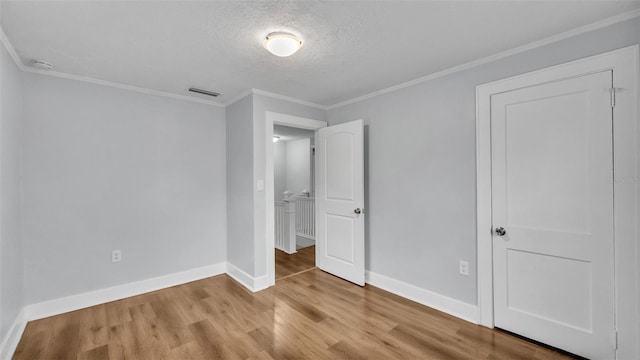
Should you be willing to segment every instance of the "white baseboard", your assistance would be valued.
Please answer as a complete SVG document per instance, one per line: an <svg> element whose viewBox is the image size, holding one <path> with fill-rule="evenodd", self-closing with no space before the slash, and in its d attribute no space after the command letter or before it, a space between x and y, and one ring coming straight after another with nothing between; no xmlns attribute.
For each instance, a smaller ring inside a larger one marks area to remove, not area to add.
<svg viewBox="0 0 640 360"><path fill-rule="evenodd" d="M372 285L395 294L459 318L473 323L478 325L478 310L477 306L459 301L418 287L386 276L367 271L366 274L366 282Z"/></svg>
<svg viewBox="0 0 640 360"><path fill-rule="evenodd" d="M227 274L246 288L253 292L256 292L265 289L269 287L268 280L268 276L266 275L256 278L248 274L242 270L231 263L227 263Z"/></svg>
<svg viewBox="0 0 640 360"><path fill-rule="evenodd" d="M254 292L260 291L265 289L269 287L268 277L269 276L265 275L260 277L254 278Z"/></svg>
<svg viewBox="0 0 640 360"><path fill-rule="evenodd" d="M292 250L294 251L290 252L284 249L277 247L276 246L276 250L278 250L290 255L297 253L297 250Z"/></svg>
<svg viewBox="0 0 640 360"><path fill-rule="evenodd" d="M315 245L315 241L311 239L306 238L302 236L296 236L296 242L297 246L300 246L301 248L310 246Z"/></svg>
<svg viewBox="0 0 640 360"><path fill-rule="evenodd" d="M149 292L225 273L226 267L226 262L216 264L144 280L93 291L47 301L35 304L29 305L25 307L25 316L28 321L38 319L72 311Z"/></svg>
<svg viewBox="0 0 640 360"><path fill-rule="evenodd" d="M26 326L27 320L25 314L25 310L23 307L16 317L13 323L8 332L0 344L0 359L11 359L17 347Z"/></svg>

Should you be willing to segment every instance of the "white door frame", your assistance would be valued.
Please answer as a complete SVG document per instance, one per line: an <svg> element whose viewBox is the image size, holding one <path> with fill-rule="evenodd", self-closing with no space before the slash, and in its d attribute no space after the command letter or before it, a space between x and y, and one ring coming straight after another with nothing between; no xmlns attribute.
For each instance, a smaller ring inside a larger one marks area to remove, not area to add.
<svg viewBox="0 0 640 360"><path fill-rule="evenodd" d="M640 187L638 146L640 135L638 121L639 46L635 45L618 50L482 85L476 87L476 135L477 227L478 323L489 328L494 328L493 299L493 286L491 176L491 149L490 98L494 94L547 82L613 69L613 87L617 89L615 93L616 105L613 109L614 119L613 141L614 145L614 177L611 181L614 192L615 271L615 297L618 346L617 359L638 358L640 351L638 341L640 304L638 300L638 290L640 286L638 272L638 259L640 255L638 244L638 211Z"/></svg>
<svg viewBox="0 0 640 360"><path fill-rule="evenodd" d="M272 144L273 136L273 129L274 125L281 125L312 130L316 130L327 126L327 122L285 114L267 111L265 116L266 120L265 125L265 144L267 144L265 154L266 158L265 169L265 185L266 199L265 203L266 225L266 260L267 268L268 286L275 286L275 254L274 250L275 246L274 205L274 171L273 148Z"/></svg>

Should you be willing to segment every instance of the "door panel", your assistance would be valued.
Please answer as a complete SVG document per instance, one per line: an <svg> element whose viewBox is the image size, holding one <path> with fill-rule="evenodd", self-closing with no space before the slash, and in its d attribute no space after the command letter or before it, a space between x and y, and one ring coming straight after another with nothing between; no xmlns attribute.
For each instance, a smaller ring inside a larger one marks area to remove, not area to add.
<svg viewBox="0 0 640 360"><path fill-rule="evenodd" d="M592 306L591 301L582 301L591 299L591 263L584 261L519 250L507 249L507 271L509 275L507 286L507 307L516 311L529 314L536 317L590 331L592 326L591 322ZM566 302L574 305L570 307L548 306L548 304L561 304ZM539 297L539 292L546 295ZM536 268L535 272L529 271Z"/></svg>
<svg viewBox="0 0 640 360"><path fill-rule="evenodd" d="M583 175L588 174L589 158L583 155L589 153L588 124L584 121L587 117L589 94L585 92L578 92L506 105L506 118L509 122L505 129L505 136L507 153L506 166L509 170L507 181L507 204L510 224L520 227L541 228L560 231L588 233L590 221L589 216L589 178ZM536 166L528 162L530 154L535 154ZM574 171L565 171L570 167Z"/></svg>
<svg viewBox="0 0 640 360"><path fill-rule="evenodd" d="M612 82L612 72L607 71L515 90L495 95L491 99L492 157L492 194L494 227L504 227L507 233L501 237L494 231L493 241L494 257L494 313L496 326L589 358L615 358L615 351L612 345L614 330L614 256L613 247L612 116L609 92Z"/></svg>
<svg viewBox="0 0 640 360"><path fill-rule="evenodd" d="M363 122L359 120L321 129L316 132L316 172L317 176L316 201L316 265L323 270L360 285L364 285L364 213L357 213L353 210L364 208L364 165Z"/></svg>
<svg viewBox="0 0 640 360"><path fill-rule="evenodd" d="M326 195L327 199L334 200L355 201L353 168L354 160L354 141L353 134L347 133L336 133L326 138Z"/></svg>
<svg viewBox="0 0 640 360"><path fill-rule="evenodd" d="M354 249L355 247L353 234L354 232L354 219L349 216L342 216L331 214L326 214L326 220L327 238L332 240L327 241L326 253L327 257L337 260L343 261L349 264L354 264Z"/></svg>

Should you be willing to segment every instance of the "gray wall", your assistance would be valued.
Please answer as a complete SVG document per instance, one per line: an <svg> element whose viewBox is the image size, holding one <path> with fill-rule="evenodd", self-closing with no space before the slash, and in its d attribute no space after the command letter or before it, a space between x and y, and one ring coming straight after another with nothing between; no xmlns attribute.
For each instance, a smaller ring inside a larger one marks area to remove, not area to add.
<svg viewBox="0 0 640 360"><path fill-rule="evenodd" d="M223 108L171 99L42 75L25 74L23 149L23 234L25 281L25 302L29 304L226 261L226 183L225 112ZM111 249L122 249L122 263L110 263Z"/></svg>
<svg viewBox="0 0 640 360"><path fill-rule="evenodd" d="M293 195L300 195L304 189L311 191L311 159L310 138L285 141L280 141L274 144L274 151L273 155L274 167L274 199L280 202L283 198L283 192L288 191L293 193Z"/></svg>
<svg viewBox="0 0 640 360"><path fill-rule="evenodd" d="M303 190L311 191L311 183L310 179L311 173L311 156L310 139L302 139L287 141L286 167L287 177L287 189L295 195L301 195Z"/></svg>
<svg viewBox="0 0 640 360"><path fill-rule="evenodd" d="M249 95L226 108L227 164L227 226L228 232L227 261L250 275L254 274L254 253L253 244L254 228L253 207L255 188L253 177L253 164L254 160L253 141L253 95Z"/></svg>
<svg viewBox="0 0 640 360"><path fill-rule="evenodd" d="M253 147L254 159L253 166L254 176L253 180L255 185L257 180L265 178L266 159L265 154L267 144L265 142L265 132L266 112L270 111L318 120L325 120L326 114L325 110L290 102L261 95L253 94ZM259 277L267 274L266 255L266 214L264 210L266 202L266 192L256 192L256 196L254 200L254 237L255 271L254 276Z"/></svg>
<svg viewBox="0 0 640 360"><path fill-rule="evenodd" d="M366 269L444 295L472 304L476 304L475 137L475 89L477 85L639 43L640 31L638 19L629 21L598 30L403 89L328 111L327 119L331 125L357 119L365 119L366 202L367 212L366 237ZM458 275L458 260L470 261L470 276Z"/></svg>
<svg viewBox="0 0 640 360"><path fill-rule="evenodd" d="M23 305L23 249L21 239L21 231L20 216L21 212L20 157L21 122L22 114L23 75L10 57L3 45L0 45L0 205L0 341L5 338L9 329Z"/></svg>

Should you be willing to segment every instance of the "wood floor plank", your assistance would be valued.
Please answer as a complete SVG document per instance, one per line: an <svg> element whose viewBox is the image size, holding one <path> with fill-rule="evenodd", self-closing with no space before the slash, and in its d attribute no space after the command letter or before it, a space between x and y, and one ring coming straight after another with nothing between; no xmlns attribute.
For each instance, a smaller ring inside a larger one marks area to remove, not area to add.
<svg viewBox="0 0 640 360"><path fill-rule="evenodd" d="M199 344L195 342L189 342L182 345L171 350L171 358L177 359L190 360L208 360L203 353L201 348Z"/></svg>
<svg viewBox="0 0 640 360"><path fill-rule="evenodd" d="M30 322L25 329L24 333L20 342L16 349L14 356L14 359L43 359L45 356L45 347L51 334L51 331L42 330L38 331L37 327L34 322Z"/></svg>
<svg viewBox="0 0 640 360"><path fill-rule="evenodd" d="M297 273L311 269L315 267L315 246L311 246L299 249L293 254L288 254L280 250L275 250L275 259L276 269L275 276L276 280L290 276Z"/></svg>
<svg viewBox="0 0 640 360"><path fill-rule="evenodd" d="M51 328L51 332L43 354L52 360L61 359L66 359L75 358L80 351L80 330L81 320L86 317L84 315L85 309L54 316L51 320L50 324Z"/></svg>
<svg viewBox="0 0 640 360"><path fill-rule="evenodd" d="M109 360L109 345L103 345L90 350L81 352L77 357L77 360Z"/></svg>
<svg viewBox="0 0 640 360"><path fill-rule="evenodd" d="M230 360L242 359L247 356L244 352L238 354L231 350L227 344L222 340L223 338L222 334L213 327L209 320L202 320L202 321L189 325L189 327L201 348L206 358L211 359L232 359Z"/></svg>
<svg viewBox="0 0 640 360"><path fill-rule="evenodd" d="M187 328L187 324L183 320L177 308L172 301L165 300L151 302L150 305L156 315L158 320L161 324L160 329L161 334L171 349L173 349L194 341L194 339L191 333Z"/></svg>
<svg viewBox="0 0 640 360"><path fill-rule="evenodd" d="M86 309L83 313L85 317L81 320L80 325L79 334L80 350L91 350L108 344L108 331L106 311L104 304Z"/></svg>
<svg viewBox="0 0 640 360"><path fill-rule="evenodd" d="M282 301L295 310L309 319L315 322L321 321L329 317L328 315L309 303L308 299L303 298L299 300L292 296L287 292L281 292L277 295L278 299Z"/></svg>
<svg viewBox="0 0 640 360"><path fill-rule="evenodd" d="M255 293L250 292L225 274L28 323L14 356L14 360L89 359L176 359L254 359L258 360L341 359L482 359L511 360L516 359L555 360L572 358L504 332L475 325L371 286L359 287L317 269L279 279L274 287Z"/></svg>
<svg viewBox="0 0 640 360"><path fill-rule="evenodd" d="M318 325L332 333L336 333L340 334L344 341L357 347L363 354L377 354L378 358L393 359L423 359L425 354L421 352L406 346L393 337L386 331L380 331L372 327L354 327L346 326L340 321L333 318L325 320ZM364 347L367 351L361 351Z"/></svg>
<svg viewBox="0 0 640 360"><path fill-rule="evenodd" d="M107 317L107 324L109 327L119 325L128 322L132 320L129 311L129 307L126 299L122 299L124 300L120 300L107 303L104 305Z"/></svg>
<svg viewBox="0 0 640 360"><path fill-rule="evenodd" d="M357 360L363 360L367 359L367 358L360 349L357 349L348 342L344 341L341 341L329 347L329 351L333 354L342 359Z"/></svg>
<svg viewBox="0 0 640 360"><path fill-rule="evenodd" d="M249 358L246 360L274 360L274 358L268 353L264 351L262 351Z"/></svg>

